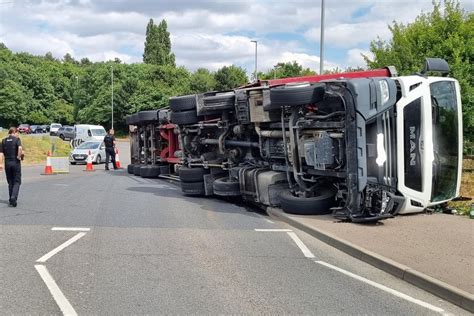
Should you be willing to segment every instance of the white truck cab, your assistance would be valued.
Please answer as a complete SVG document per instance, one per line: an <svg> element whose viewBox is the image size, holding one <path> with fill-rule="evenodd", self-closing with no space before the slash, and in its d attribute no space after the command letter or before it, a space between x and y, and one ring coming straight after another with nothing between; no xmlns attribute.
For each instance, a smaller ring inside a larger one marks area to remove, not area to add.
<svg viewBox="0 0 474 316"><path fill-rule="evenodd" d="M455 79L444 77L426 77L419 75L392 78L399 83L401 96L396 105L398 115L396 119L397 149L397 189L405 197L405 201L399 212L401 214L420 212L428 207L448 201L459 195L462 166L462 114L459 83Z"/></svg>

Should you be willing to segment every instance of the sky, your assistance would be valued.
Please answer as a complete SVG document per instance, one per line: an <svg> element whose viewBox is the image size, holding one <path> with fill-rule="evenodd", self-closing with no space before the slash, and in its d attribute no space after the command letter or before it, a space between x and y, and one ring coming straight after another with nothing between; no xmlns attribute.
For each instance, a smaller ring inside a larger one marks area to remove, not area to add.
<svg viewBox="0 0 474 316"><path fill-rule="evenodd" d="M184 66L192 71L202 67L215 70L223 66L232 64L245 68L249 74L253 72L255 64L255 45L252 40L258 41L258 71L267 71L279 62L296 61L305 67L319 70L321 0L226 0L220 1L198 0L0 0L0 41L15 52L25 51L39 56L49 52L61 59L67 52L77 59L86 57L93 61L102 61L118 58L127 63L142 62L146 25L151 17L157 23L163 19L167 21L177 65ZM325 0L325 38L324 69L365 66L361 53L370 56L369 48L370 42L378 37L387 41L391 34L388 27L393 21L407 23L412 21L422 12L430 12L433 0ZM462 5L466 11L474 10L474 1L463 0Z"/></svg>

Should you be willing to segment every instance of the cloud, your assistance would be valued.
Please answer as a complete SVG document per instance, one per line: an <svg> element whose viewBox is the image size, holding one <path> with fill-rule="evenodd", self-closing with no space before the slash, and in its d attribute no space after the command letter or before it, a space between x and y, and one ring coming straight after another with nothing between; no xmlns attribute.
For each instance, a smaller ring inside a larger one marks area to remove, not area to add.
<svg viewBox="0 0 474 316"><path fill-rule="evenodd" d="M362 55L369 57L369 59L373 59L374 55L370 51L356 48L352 49L347 50L347 64L348 66L357 67L366 67L366 63Z"/></svg>

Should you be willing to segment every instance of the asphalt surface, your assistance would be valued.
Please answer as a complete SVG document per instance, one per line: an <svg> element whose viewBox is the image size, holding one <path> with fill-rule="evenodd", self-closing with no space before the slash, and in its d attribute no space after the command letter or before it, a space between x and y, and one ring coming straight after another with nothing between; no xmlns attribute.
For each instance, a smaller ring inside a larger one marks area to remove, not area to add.
<svg viewBox="0 0 474 316"><path fill-rule="evenodd" d="M183 197L178 186L170 181L145 179L128 175L125 170L106 172L101 164L94 173L83 172L84 166L72 166L70 175L40 176L41 167L23 168L24 182L21 188L18 208L7 206L7 187L3 181L0 188L0 314L62 314L58 304L35 267L39 265L45 267L70 305L79 315L180 314L247 314L251 313L331 315L335 314L408 315L421 315L442 313L468 314L461 309L326 245L308 235L281 222L276 222L252 208L218 199ZM43 262L36 261L77 234L84 234L79 239ZM254 229L291 229L307 248L305 254L286 231L258 231ZM89 228L89 231L52 231L53 227ZM122 150L122 165L126 165L126 151ZM353 273L348 276L338 268Z"/></svg>

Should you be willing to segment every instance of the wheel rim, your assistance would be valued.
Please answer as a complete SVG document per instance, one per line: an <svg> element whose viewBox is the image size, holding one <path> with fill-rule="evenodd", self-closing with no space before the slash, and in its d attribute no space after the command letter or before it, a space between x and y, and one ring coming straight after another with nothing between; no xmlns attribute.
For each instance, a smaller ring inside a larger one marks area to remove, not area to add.
<svg viewBox="0 0 474 316"><path fill-rule="evenodd" d="M101 157L102 156L98 155L97 160L97 164L100 164L101 162Z"/></svg>

